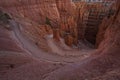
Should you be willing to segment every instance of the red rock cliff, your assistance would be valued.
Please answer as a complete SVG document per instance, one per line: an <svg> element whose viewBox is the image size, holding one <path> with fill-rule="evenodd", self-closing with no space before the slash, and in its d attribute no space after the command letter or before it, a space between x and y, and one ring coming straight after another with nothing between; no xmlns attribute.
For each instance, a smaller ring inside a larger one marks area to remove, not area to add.
<svg viewBox="0 0 120 80"><path fill-rule="evenodd" d="M24 0L10 0L12 1L6 0L8 1L1 0L0 2L0 6L8 11L12 14L15 15L19 15L23 17L28 18L32 20L36 21L41 24L44 24L45 22L46 17L48 17L53 20L58 20L59 18L59 14L55 0L26 0L28 1Z"/></svg>
<svg viewBox="0 0 120 80"><path fill-rule="evenodd" d="M75 9L75 7L74 2L73 4L71 0L26 0L28 1L24 0L10 0L12 1L6 0L8 1L1 0L0 3L0 7L8 12L12 15L15 16L21 16L21 17L29 19L38 23L41 25L46 25L46 18L48 18L53 28L59 27L60 28L59 32L61 33L61 31L70 31L71 35L71 36L75 37L76 41L77 39L77 34L74 33L71 29L71 28L75 30L76 29L75 25L76 27L76 22L74 20L74 13L73 13ZM55 35L57 39L58 37L60 37ZM61 30L64 28L65 28L65 30ZM66 35L64 34L63 34L64 36ZM59 34L58 32L57 34Z"/></svg>

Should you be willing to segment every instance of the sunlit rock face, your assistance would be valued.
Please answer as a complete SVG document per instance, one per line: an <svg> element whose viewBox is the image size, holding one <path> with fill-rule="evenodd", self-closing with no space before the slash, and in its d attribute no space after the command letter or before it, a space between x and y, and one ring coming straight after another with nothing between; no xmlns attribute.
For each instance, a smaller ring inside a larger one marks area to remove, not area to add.
<svg viewBox="0 0 120 80"><path fill-rule="evenodd" d="M56 0L56 3L61 16L61 18L65 16L66 14L66 17L72 16L74 12L74 10L76 7L74 3L70 0Z"/></svg>
<svg viewBox="0 0 120 80"><path fill-rule="evenodd" d="M66 38L68 35L69 33L69 37L70 35L72 39L70 40L72 40L70 45L77 43L77 29L75 17L76 15L75 16L76 5L70 0L56 0L57 5L60 16L60 33L61 37L65 39L66 40ZM66 44L68 44L67 41L66 42Z"/></svg>

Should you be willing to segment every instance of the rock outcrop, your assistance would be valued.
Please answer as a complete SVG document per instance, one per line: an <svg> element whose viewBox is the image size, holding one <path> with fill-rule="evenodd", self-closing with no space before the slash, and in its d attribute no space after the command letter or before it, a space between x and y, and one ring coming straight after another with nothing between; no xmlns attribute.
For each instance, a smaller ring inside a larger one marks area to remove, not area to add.
<svg viewBox="0 0 120 80"><path fill-rule="evenodd" d="M75 14L76 7L74 3L70 0L58 0L56 1L58 9L58 10L60 14L60 33L61 37L65 39L65 41L67 36L65 35L69 34L69 36L71 36L72 40L71 38L72 42L71 40L72 43L70 44L71 46L76 43L77 43L77 28L75 18L76 15ZM67 42L66 40L66 44L69 44Z"/></svg>

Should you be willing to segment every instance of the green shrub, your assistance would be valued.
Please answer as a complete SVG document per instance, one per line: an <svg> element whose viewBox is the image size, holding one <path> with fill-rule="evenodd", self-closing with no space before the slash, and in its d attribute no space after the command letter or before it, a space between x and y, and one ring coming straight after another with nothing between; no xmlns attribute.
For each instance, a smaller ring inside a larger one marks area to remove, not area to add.
<svg viewBox="0 0 120 80"><path fill-rule="evenodd" d="M51 23L49 18L47 16L46 19L45 24L47 24L47 25L51 26Z"/></svg>
<svg viewBox="0 0 120 80"><path fill-rule="evenodd" d="M4 23L8 23L9 21L9 19L11 19L9 15L6 13L2 13L4 12L0 11L0 21Z"/></svg>

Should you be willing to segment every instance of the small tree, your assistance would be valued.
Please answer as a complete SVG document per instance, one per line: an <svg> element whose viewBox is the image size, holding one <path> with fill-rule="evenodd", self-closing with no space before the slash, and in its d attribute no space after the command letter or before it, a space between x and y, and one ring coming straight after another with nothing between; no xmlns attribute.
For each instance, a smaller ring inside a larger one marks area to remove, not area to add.
<svg viewBox="0 0 120 80"><path fill-rule="evenodd" d="M46 22L45 23L50 26L51 26L51 23L49 18L47 16L46 18Z"/></svg>
<svg viewBox="0 0 120 80"><path fill-rule="evenodd" d="M0 15L0 21L5 22L3 23L8 23L10 21L8 20L12 18L6 13L1 12Z"/></svg>

